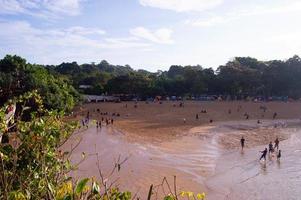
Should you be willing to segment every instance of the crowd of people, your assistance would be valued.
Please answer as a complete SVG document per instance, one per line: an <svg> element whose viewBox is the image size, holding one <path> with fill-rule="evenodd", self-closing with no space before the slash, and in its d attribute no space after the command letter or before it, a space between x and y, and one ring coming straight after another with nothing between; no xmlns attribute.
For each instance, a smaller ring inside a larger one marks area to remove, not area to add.
<svg viewBox="0 0 301 200"><path fill-rule="evenodd" d="M268 145L268 148L266 148L262 151L260 151L261 155L259 159L260 162L263 158L265 162L266 160L267 153L268 154L272 156L276 154L277 160L280 161L281 155L281 150L279 149L279 145L280 141L279 141L278 137L277 137L274 142L274 146L272 142L271 141ZM240 138L241 149L242 151L244 150L245 142L245 138L242 136L241 140Z"/></svg>
<svg viewBox="0 0 301 200"><path fill-rule="evenodd" d="M263 115L262 113L261 117L264 118L264 113L266 112L267 108L266 106L260 106L259 109L263 111ZM243 115L243 117L246 119L244 120L249 120L250 118L250 114L246 112ZM279 123L278 121L278 124L275 124L274 127L277 128L277 126L285 127L284 123ZM202 109L200 112L200 114L207 114L207 110L206 109ZM275 118L279 115L278 114L277 112L274 112L272 118L273 119L277 119ZM240 104L237 108L237 112L240 112L242 108L242 107ZM199 113L196 113L195 115L195 119L198 120L199 120ZM230 109L228 109L228 114L230 115L232 114L232 110ZM180 107L184 107L184 103L181 102L179 106ZM261 120L258 119L257 122L257 124L261 124L262 123ZM209 123L213 123L213 119L209 119ZM184 123L186 123L186 119L183 119ZM174 105L173 103L174 107L176 107L175 104Z"/></svg>
<svg viewBox="0 0 301 200"><path fill-rule="evenodd" d="M114 123L114 118L112 117L119 117L121 116L120 113L116 113L100 112L100 110L99 108L95 110L94 108L93 112L95 113L96 111L97 118L99 118L99 116L102 116L100 120L96 120L96 128L98 129L105 125L113 125ZM85 117L81 120L81 127L84 127L89 128L90 120L90 111L87 111L87 113ZM105 116L107 117L104 117Z"/></svg>

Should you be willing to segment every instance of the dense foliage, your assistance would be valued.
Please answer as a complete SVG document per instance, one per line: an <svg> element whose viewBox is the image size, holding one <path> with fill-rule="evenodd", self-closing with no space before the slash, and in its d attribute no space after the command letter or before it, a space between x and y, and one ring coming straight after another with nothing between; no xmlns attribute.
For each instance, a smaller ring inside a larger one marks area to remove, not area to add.
<svg viewBox="0 0 301 200"><path fill-rule="evenodd" d="M203 68L199 65L195 66L182 66L174 65L170 67L168 71L160 71L153 73L143 70L134 70L128 66L115 66L103 61L98 64L87 64L79 65L75 62L71 63L63 63L57 66L47 66L47 68L56 73L62 74L66 76L71 80L74 87L79 89L79 85L88 85L92 87L83 89L80 91L87 94L100 94L104 93L113 94L128 94L135 95L142 98L153 97L158 95L162 96L169 95L183 96L218 95L229 95L244 98L247 96L260 96L264 97L277 96L288 96L292 98L301 98L301 60L298 56L294 56L286 61L275 60L263 62L253 58L247 57L237 57L225 64L220 66L215 70L208 68Z"/></svg>
<svg viewBox="0 0 301 200"><path fill-rule="evenodd" d="M56 75L51 74L45 67L38 65L33 65L26 62L26 60L20 57L8 55L1 60L0 61L0 104L2 104L12 97L17 96L23 94L28 91L34 90L36 89L42 96L45 107L48 108L67 111L72 109L75 103L78 101L79 97L78 93L70 84L68 79L64 79L62 76Z"/></svg>
<svg viewBox="0 0 301 200"><path fill-rule="evenodd" d="M80 65L75 62L69 63L65 63L55 66L48 66L34 65L26 63L25 59L15 56L8 56L0 60L0 102L4 102L11 97L18 95L30 90L37 89L43 97L46 107L62 110L70 110L79 98L77 91L81 93L88 94L130 95L144 99L157 96L191 96L198 97L202 95L220 95L229 96L241 99L251 96L260 96L265 98L274 96L281 97L288 97L297 99L301 97L301 59L297 55L284 61L276 60L262 62L254 58L246 57L237 57L225 64L220 66L215 71L211 68L204 68L199 65L195 66L182 66L174 65L170 67L168 71L159 71L154 73L143 70L134 70L129 66L117 66L110 64L106 61L102 61L98 64L84 64Z"/></svg>

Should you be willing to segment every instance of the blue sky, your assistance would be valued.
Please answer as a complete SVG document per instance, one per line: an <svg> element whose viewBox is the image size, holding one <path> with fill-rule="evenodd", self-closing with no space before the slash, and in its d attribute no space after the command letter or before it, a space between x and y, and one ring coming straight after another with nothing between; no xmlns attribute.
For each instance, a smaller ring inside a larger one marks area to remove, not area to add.
<svg viewBox="0 0 301 200"><path fill-rule="evenodd" d="M104 59L114 64L129 64L135 69L142 68L152 71L168 69L171 64L192 65L200 64L204 67L216 68L236 56L251 56L262 60L277 59L286 59L296 54L301 55L301 28L300 24L301 14L301 1L297 0L197 0L0 0L0 57L10 54L16 54L26 58L30 62L42 64L57 64L75 61L82 63L99 62Z"/></svg>

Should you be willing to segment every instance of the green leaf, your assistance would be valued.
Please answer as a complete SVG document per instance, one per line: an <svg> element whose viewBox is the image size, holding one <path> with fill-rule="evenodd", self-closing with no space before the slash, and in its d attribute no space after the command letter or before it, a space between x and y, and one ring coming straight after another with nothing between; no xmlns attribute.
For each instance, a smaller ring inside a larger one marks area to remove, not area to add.
<svg viewBox="0 0 301 200"><path fill-rule="evenodd" d="M48 183L47 185L49 190L53 195L55 192L51 183Z"/></svg>
<svg viewBox="0 0 301 200"><path fill-rule="evenodd" d="M175 198L169 195L167 196L166 197L165 195L164 200L175 200Z"/></svg>
<svg viewBox="0 0 301 200"><path fill-rule="evenodd" d="M9 195L8 200L26 200L26 198L24 194L22 192L18 191L13 191L9 193Z"/></svg>
<svg viewBox="0 0 301 200"><path fill-rule="evenodd" d="M65 196L63 200L72 200L72 198L70 194L69 194L65 195Z"/></svg>
<svg viewBox="0 0 301 200"><path fill-rule="evenodd" d="M92 185L92 190L93 194L99 194L100 190L100 188L97 182L93 182Z"/></svg>
<svg viewBox="0 0 301 200"><path fill-rule="evenodd" d="M82 193L86 185L89 180L90 179L87 178L83 179L80 181L78 183L76 187L75 193L76 192L78 194Z"/></svg>

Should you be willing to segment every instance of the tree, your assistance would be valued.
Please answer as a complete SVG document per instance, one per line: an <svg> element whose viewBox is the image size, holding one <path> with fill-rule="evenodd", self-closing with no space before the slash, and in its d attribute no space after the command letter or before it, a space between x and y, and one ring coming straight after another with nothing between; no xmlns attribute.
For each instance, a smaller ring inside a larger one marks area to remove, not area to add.
<svg viewBox="0 0 301 200"><path fill-rule="evenodd" d="M11 98L25 93L25 92L33 90L38 90L39 93L42 94L44 102L46 107L50 109L66 110L67 111L71 110L80 97L76 90L69 84L68 80L65 80L63 77L51 75L47 69L41 66L37 65L32 65L26 62L26 60L20 57L16 56L7 56L1 60L0 59L1 81L0 90L2 91L0 95L1 104Z"/></svg>

